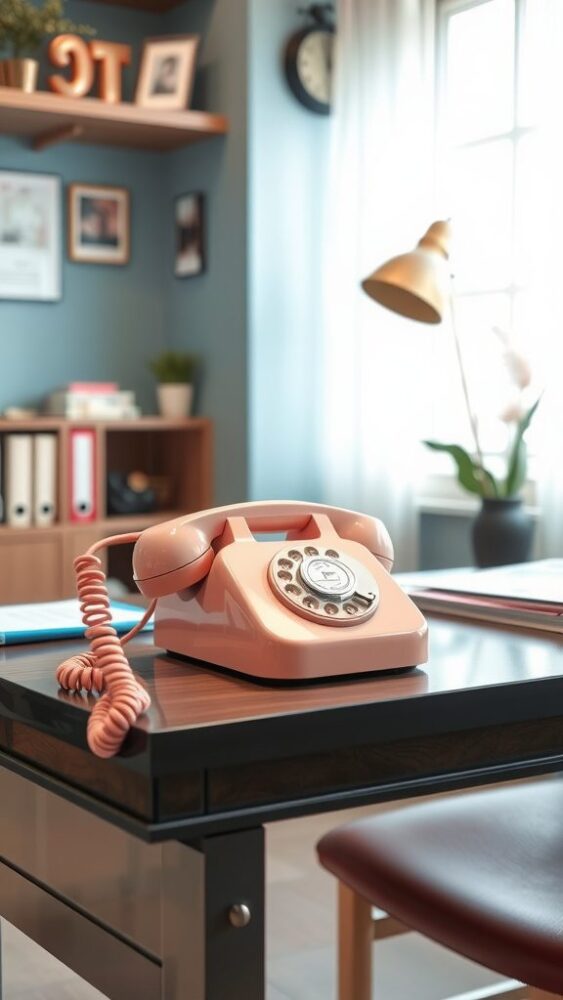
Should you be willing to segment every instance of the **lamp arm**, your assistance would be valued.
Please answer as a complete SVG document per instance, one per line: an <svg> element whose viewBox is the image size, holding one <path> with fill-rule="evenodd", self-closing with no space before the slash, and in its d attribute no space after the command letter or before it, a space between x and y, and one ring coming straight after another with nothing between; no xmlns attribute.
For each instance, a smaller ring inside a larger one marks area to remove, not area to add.
<svg viewBox="0 0 563 1000"><path fill-rule="evenodd" d="M479 477L485 490L484 463L484 459L479 437L478 423L471 405L468 384L457 325L455 301L455 292L452 280L451 294L449 298L451 327L455 346L458 365L467 412L474 441L479 468Z"/></svg>

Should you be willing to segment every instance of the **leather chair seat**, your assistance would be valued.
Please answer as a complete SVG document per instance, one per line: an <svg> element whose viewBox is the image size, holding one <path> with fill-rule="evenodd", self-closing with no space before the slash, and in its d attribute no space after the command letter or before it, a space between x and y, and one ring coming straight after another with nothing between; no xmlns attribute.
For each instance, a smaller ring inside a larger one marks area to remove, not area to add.
<svg viewBox="0 0 563 1000"><path fill-rule="evenodd" d="M357 893L415 930L486 967L546 991L563 994L563 781L546 781L445 798L364 819L331 831L318 843L320 863Z"/></svg>

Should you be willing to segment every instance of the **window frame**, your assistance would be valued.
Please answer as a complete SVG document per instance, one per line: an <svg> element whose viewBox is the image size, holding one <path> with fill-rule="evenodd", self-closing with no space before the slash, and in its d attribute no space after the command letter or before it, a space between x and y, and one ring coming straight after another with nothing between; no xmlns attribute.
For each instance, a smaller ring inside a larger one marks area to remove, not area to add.
<svg viewBox="0 0 563 1000"><path fill-rule="evenodd" d="M492 0L436 0L435 44L434 157L434 192L437 200L439 192L439 181L444 147L443 124L445 120L447 67L447 39L448 23L451 16L482 6ZM464 516L472 513L479 507L479 498L469 495L459 486L455 472L445 473L443 468L448 457L428 450L424 464L424 474L418 491L417 508L422 511ZM517 157L515 151L521 138L535 131L537 126L518 124L521 95L519 78L522 57L525 15L529 0L512 0L514 7L513 100L512 127L508 130L456 144L456 149L466 149L498 141L510 141L513 147L512 176L511 233L514 238L516 219L516 189ZM514 319L515 300L518 294L524 292L527 286L511 280L507 285L478 290L470 289L456 294L458 299L472 296L501 294L509 297L510 322ZM532 511L537 512L537 500L535 462L531 455L527 480L524 491L525 501Z"/></svg>

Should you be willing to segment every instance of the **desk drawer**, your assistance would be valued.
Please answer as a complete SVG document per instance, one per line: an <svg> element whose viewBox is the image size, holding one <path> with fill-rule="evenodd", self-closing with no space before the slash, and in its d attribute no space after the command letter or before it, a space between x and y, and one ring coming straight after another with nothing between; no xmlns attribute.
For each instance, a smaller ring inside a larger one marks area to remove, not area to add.
<svg viewBox="0 0 563 1000"><path fill-rule="evenodd" d="M0 769L0 801L3 805L0 829L0 856L28 875L155 956L161 954L161 879L163 846L149 845L47 791L4 769Z"/></svg>

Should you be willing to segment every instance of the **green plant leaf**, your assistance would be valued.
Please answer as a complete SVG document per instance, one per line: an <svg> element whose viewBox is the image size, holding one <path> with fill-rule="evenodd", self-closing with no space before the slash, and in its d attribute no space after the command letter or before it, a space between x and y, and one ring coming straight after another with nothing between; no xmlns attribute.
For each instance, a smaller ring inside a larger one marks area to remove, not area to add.
<svg viewBox="0 0 563 1000"><path fill-rule="evenodd" d="M192 383L198 364L198 356L171 351L167 351L150 361L148 365L159 383Z"/></svg>
<svg viewBox="0 0 563 1000"><path fill-rule="evenodd" d="M504 495L508 497L517 494L525 483L527 471L527 448L524 435L529 426L541 399L541 395L519 421L508 463L507 475L504 484Z"/></svg>
<svg viewBox="0 0 563 1000"><path fill-rule="evenodd" d="M434 450L444 452L451 455L457 467L457 477L461 486L468 491L483 496L498 496L499 492L498 485L493 475L474 461L466 450L456 444L444 444L436 441L424 440L424 444Z"/></svg>

